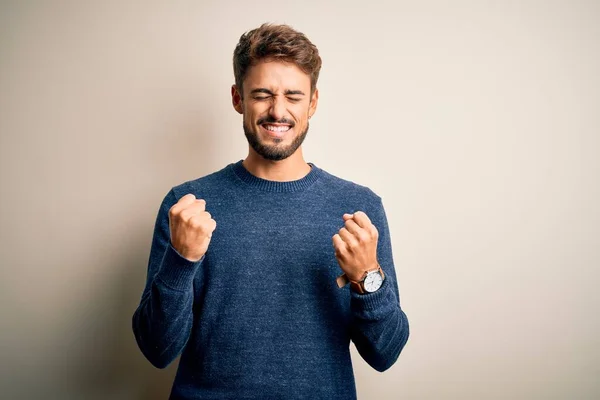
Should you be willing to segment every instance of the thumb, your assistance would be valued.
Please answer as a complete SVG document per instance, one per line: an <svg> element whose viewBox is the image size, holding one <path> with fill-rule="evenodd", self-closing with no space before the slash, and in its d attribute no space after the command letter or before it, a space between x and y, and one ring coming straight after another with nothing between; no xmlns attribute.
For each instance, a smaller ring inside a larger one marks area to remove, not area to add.
<svg viewBox="0 0 600 400"><path fill-rule="evenodd" d="M345 213L344 215L343 213L343 218L345 221L353 218L353 214L351 214Z"/></svg>

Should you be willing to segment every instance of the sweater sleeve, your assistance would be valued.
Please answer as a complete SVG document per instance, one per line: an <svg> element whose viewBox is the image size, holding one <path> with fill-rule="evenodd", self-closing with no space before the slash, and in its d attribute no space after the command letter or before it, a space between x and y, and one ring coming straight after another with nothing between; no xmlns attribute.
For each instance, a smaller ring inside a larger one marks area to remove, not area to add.
<svg viewBox="0 0 600 400"><path fill-rule="evenodd" d="M360 294L351 290L351 305L352 321L350 329L351 338L362 358L372 367L378 371L383 372L393 365L407 342L409 335L409 325L407 317L400 305L398 289L393 259L390 234L386 214L380 197L378 196L376 209L369 216L379 233L377 252L378 261L385 274L385 279L380 289L373 293L365 294Z"/></svg>
<svg viewBox="0 0 600 400"><path fill-rule="evenodd" d="M155 224L148 265L146 284L139 304L133 315L132 326L137 343L144 356L157 368L164 368L181 354L190 336L193 320L194 289L193 285L194 279L205 257L195 262L189 261L179 254L171 245L168 214L169 209L178 201L172 188L164 199L159 209Z"/></svg>

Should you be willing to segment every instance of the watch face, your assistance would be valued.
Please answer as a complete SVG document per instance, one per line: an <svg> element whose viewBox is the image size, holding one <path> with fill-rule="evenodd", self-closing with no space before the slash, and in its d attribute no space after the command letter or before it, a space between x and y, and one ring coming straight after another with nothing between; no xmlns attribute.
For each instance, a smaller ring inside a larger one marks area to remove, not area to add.
<svg viewBox="0 0 600 400"><path fill-rule="evenodd" d="M364 281L364 285L365 291L369 292L369 293L373 292L377 290L381 287L383 280L381 274L377 271L373 272L372 272L367 275Z"/></svg>

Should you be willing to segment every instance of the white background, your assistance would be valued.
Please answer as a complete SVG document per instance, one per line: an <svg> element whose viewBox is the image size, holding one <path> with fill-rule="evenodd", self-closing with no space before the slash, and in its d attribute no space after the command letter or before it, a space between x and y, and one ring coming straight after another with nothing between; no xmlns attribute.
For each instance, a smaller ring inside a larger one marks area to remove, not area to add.
<svg viewBox="0 0 600 400"><path fill-rule="evenodd" d="M143 290L154 220L161 200L172 186L210 173L248 154L240 116L231 108L232 54L240 35L266 21L287 23L306 34L321 51L320 103L304 146L305 159L336 175L370 187L383 198L389 220L402 304L411 324L411 337L397 363L383 374L374 371L353 351L359 399L591 399L600 397L599 295L596 288L600 277L600 160L600 5L594 1L264 1L199 1L3 1L0 6L0 286L1 384L3 398L90 399L166 399L177 365L158 371L142 357L131 332L131 318Z"/></svg>

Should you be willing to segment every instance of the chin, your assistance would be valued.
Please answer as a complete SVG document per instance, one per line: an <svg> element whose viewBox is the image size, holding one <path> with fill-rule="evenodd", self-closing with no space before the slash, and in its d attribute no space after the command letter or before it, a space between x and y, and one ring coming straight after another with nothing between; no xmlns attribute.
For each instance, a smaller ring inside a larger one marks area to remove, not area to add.
<svg viewBox="0 0 600 400"><path fill-rule="evenodd" d="M298 125L295 125L288 130L280 134L273 134L263 127L259 125L255 125L255 130L248 129L248 125L244 124L244 132L249 144L254 150L258 154L266 160L277 161L283 160L294 154L302 144L308 131L308 123L303 133L297 136L295 132L298 128ZM288 144L281 144L285 141L288 141Z"/></svg>

